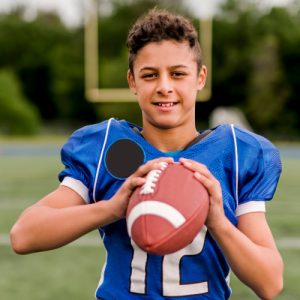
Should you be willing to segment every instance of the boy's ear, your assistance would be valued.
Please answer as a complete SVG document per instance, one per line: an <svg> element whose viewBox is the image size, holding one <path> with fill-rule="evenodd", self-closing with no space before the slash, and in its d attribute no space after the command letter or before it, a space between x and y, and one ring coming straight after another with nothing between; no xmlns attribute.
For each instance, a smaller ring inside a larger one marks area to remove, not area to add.
<svg viewBox="0 0 300 300"><path fill-rule="evenodd" d="M136 85L135 81L134 76L131 71L130 68L127 72L127 79L129 87L133 94L136 95L137 93L136 89Z"/></svg>
<svg viewBox="0 0 300 300"><path fill-rule="evenodd" d="M198 79L198 89L199 91L203 89L205 85L207 76L207 69L205 65L204 64L199 72Z"/></svg>

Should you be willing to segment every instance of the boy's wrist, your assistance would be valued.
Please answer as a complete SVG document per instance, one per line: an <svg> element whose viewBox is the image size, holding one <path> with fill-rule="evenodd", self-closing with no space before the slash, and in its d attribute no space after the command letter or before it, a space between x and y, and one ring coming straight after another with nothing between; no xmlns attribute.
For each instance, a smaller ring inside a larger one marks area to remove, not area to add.
<svg viewBox="0 0 300 300"><path fill-rule="evenodd" d="M97 228L100 227L107 225L116 221L117 221L122 218L121 213L117 208L117 207L114 203L114 201L110 199L111 200L102 200L96 203L96 211L95 209L96 214L95 217L97 221Z"/></svg>
<svg viewBox="0 0 300 300"><path fill-rule="evenodd" d="M209 232L215 237L221 236L228 235L232 228L232 225L225 215L217 221L206 224L207 227Z"/></svg>

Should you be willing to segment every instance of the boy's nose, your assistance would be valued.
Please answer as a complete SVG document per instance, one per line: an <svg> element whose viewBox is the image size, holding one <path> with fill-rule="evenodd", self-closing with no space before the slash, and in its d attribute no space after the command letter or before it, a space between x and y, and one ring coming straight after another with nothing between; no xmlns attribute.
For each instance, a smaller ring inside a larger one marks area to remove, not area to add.
<svg viewBox="0 0 300 300"><path fill-rule="evenodd" d="M161 95L167 95L173 92L173 88L171 80L167 75L163 75L165 76L160 76L159 80L158 81L156 92Z"/></svg>

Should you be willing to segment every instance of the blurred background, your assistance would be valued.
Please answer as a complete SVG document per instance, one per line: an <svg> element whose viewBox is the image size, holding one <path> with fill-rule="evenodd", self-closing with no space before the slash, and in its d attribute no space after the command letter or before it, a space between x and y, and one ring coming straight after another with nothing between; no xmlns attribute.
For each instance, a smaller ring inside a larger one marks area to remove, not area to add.
<svg viewBox="0 0 300 300"><path fill-rule="evenodd" d="M127 63L126 37L129 28L138 16L156 4L189 15L195 22L195 27L199 26L198 18L204 15L213 16L213 32L212 71L212 95L210 101L197 104L197 120L201 129L209 126L209 118L216 107L236 107L242 110L254 131L282 140L295 140L299 138L300 118L299 86L300 76L299 64L300 58L300 26L299 0L266 0L262 1L248 0L200 1L140 0L101 0L99 11L99 83L101 88L120 88L127 87L126 75ZM56 130L68 130L92 122L97 122L108 117L103 112L103 105L108 109L106 104L92 104L85 100L84 85L84 1L75 0L63 1L32 1L2 0L0 7L0 132L5 135L18 134L33 134ZM138 110L132 110L131 119L137 119ZM124 105L119 110L128 110L128 106ZM284 6L271 6L278 3Z"/></svg>
<svg viewBox="0 0 300 300"><path fill-rule="evenodd" d="M112 116L140 124L139 110L136 103L113 103L105 102L93 103L87 100L85 91L84 56L85 0L48 1L26 0L0 0L0 271L0 299L9 300L18 297L24 299L92 299L104 257L104 252L94 233L67 247L47 253L42 253L24 257L13 254L9 245L8 232L18 216L24 208L38 200L57 186L57 175L61 168L59 153L61 147L73 130L87 124L99 122ZM275 199L269 205L268 218L286 264L284 293L277 299L300 299L299 274L300 260L299 212L298 197L299 193L300 143L300 67L300 0L217 0L213 1L195 0L99 0L98 37L99 88L126 88L127 57L126 40L127 33L136 18L154 6L163 7L190 17L200 31L199 19L212 19L212 35L211 98L197 102L197 125L199 130L231 120L271 139L280 149L283 162L283 174ZM233 299L255 299L254 295L233 277Z"/></svg>

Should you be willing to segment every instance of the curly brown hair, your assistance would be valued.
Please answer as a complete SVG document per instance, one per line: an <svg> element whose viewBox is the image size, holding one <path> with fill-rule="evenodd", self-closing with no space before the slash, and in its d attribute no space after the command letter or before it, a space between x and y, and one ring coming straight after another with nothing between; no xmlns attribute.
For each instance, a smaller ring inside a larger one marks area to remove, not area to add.
<svg viewBox="0 0 300 300"><path fill-rule="evenodd" d="M191 21L181 15L177 15L165 10L155 8L150 10L147 14L138 19L129 32L127 39L127 45L129 53L129 68L133 75L133 65L138 51L146 45L152 42L159 42L165 40L174 40L178 42L188 42L190 47L193 50L199 73L202 66L202 52L198 40L198 35L196 30Z"/></svg>

